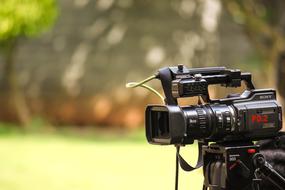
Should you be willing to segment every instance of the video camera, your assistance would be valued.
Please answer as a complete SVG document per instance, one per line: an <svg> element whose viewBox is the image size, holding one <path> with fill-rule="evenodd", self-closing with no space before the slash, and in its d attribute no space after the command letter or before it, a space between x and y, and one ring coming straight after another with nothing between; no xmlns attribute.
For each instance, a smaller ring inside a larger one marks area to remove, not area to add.
<svg viewBox="0 0 285 190"><path fill-rule="evenodd" d="M167 145L172 144L192 144L195 139L202 139L206 141L222 141L257 140L272 137L282 128L282 112L281 107L276 100L276 91L272 89L261 89L255 90L251 80L251 73L243 73L239 70L230 70L223 67L188 69L181 64L177 67L172 67L160 69L157 77L161 80L166 98L166 105L149 105L146 110L146 134L148 142L155 144ZM208 85L219 84L226 87L239 87L244 80L247 89L241 95L237 94L230 94L227 98L215 100L210 99L208 91ZM186 106L179 106L177 102L177 98L191 97L200 95L204 101L204 105Z"/></svg>
<svg viewBox="0 0 285 190"><path fill-rule="evenodd" d="M260 180L268 180L278 189L285 190L285 180L283 176L276 172L259 152L259 146L252 141L277 138L281 135L280 131L282 127L282 111L281 107L276 100L276 91L272 89L255 89L252 80L250 73L244 73L239 70L231 70L224 67L215 67L188 69L181 64L176 67L169 67L160 69L154 77L145 80L140 83L129 83L126 87L133 87L142 86L158 94L155 90L143 84L155 78L159 79L162 85L165 97L164 101L165 105L151 105L147 106L145 114L146 135L148 142L152 144L167 145L173 144L177 147L176 162L176 180L175 189L178 189L178 173L179 165L186 171L191 171L203 166L204 179L203 190L209 189L212 190L251 190L253 189L260 190ZM222 99L211 99L208 90L208 86L219 84L225 87L240 87L244 81L246 89L242 94L231 94ZM195 167L190 166L182 157L179 152L180 146L194 143L194 140L198 140L199 150L198 162ZM180 106L178 103L178 98L192 97L197 95L199 99L198 105Z"/></svg>

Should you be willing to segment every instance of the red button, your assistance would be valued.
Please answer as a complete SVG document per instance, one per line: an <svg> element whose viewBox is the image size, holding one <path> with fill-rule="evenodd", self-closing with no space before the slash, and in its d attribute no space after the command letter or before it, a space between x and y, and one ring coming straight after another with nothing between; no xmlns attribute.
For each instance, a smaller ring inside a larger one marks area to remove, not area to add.
<svg viewBox="0 0 285 190"><path fill-rule="evenodd" d="M256 149L249 149L246 151L250 154L252 154L256 153Z"/></svg>

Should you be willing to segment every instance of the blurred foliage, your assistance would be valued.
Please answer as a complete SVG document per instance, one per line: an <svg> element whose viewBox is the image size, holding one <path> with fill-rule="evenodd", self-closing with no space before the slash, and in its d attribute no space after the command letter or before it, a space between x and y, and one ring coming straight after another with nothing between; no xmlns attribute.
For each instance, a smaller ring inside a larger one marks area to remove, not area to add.
<svg viewBox="0 0 285 190"><path fill-rule="evenodd" d="M19 127L19 125L15 123L0 122L0 135L12 135L16 134L37 133L45 133L50 131L50 132L54 131L51 129L51 127L45 119L41 117L33 117L30 122L28 126L27 126L24 131L23 128Z"/></svg>
<svg viewBox="0 0 285 190"><path fill-rule="evenodd" d="M283 0L275 0L269 3L265 0L258 1L254 0L173 0L168 2L158 1L123 0L77 0L71 1L59 0L60 12L60 18L54 30L35 40L27 39L19 39L16 44L21 48L16 48L16 54L12 46L10 60L22 64L8 67L13 69L14 75L19 78L19 83L13 92L18 92L26 101L26 105L21 100L13 101L10 94L6 93L8 89L4 76L2 82L2 103L0 116L1 120L25 123L35 115L40 115L55 125L95 125L124 126L130 128L142 125L143 121L144 106L149 103L158 103L155 97L142 89L128 90L124 89L124 82L139 80L155 72L158 68L182 63L190 67L217 66L222 65L232 68L239 68L243 70L252 72L257 87L274 86L271 71L278 53L275 48L284 42L274 39L275 30L280 32L280 19L282 14L278 5ZM2 0L0 10L0 35L2 40L18 36L33 36L48 27L55 19L58 11L54 7L56 1L8 0ZM160 88L159 82L154 82L150 84L155 88ZM214 91L218 95L228 94L223 91ZM8 103L8 99L18 105L13 107ZM14 95L14 100L20 95Z"/></svg>
<svg viewBox="0 0 285 190"><path fill-rule="evenodd" d="M18 45L19 38L23 37L27 37L36 36L49 27L53 24L57 16L57 8L55 0L1 0L0 13L0 46L3 54L4 60L3 73L4 83L7 88L4 92L8 94L9 109L10 108L15 112L17 116L17 120L21 123L22 126L26 126L30 121L30 112L28 107L20 85L19 84L18 74L16 70L16 65L15 56Z"/></svg>
<svg viewBox="0 0 285 190"><path fill-rule="evenodd" d="M284 18L284 11L285 2L282 0L269 1L249 0L234 0L228 1L224 0L223 2L227 11L229 12L235 22L243 27L244 31L248 38L259 54L271 68L276 64L279 54L285 50L285 40L283 26L284 28L283 16Z"/></svg>
<svg viewBox="0 0 285 190"><path fill-rule="evenodd" d="M65 126L57 127L49 125L47 121L40 117L34 117L29 124L24 130L16 124L12 123L8 123L0 122L0 136L23 136L21 137L35 135L35 136L42 135L48 137L46 138L51 138L55 137L64 138L72 140L86 140L94 142L104 142L108 143L121 142L146 143L145 137L145 133L144 128L141 128L130 130L120 128L116 129L112 128L113 129L105 129L101 126L80 127L76 126Z"/></svg>
<svg viewBox="0 0 285 190"><path fill-rule="evenodd" d="M21 36L33 36L41 32L49 27L55 20L58 14L55 0L1 0L0 13L0 41L4 41Z"/></svg>

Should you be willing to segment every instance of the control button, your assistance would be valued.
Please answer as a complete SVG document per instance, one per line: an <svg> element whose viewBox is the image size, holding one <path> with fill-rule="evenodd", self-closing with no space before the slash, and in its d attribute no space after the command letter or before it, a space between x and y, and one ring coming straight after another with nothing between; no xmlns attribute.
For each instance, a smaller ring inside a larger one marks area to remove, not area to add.
<svg viewBox="0 0 285 190"><path fill-rule="evenodd" d="M196 81L199 81L202 77L202 75L200 74L195 74L194 77Z"/></svg>
<svg viewBox="0 0 285 190"><path fill-rule="evenodd" d="M179 72L183 72L183 66L184 68L183 64L179 64L178 66L178 70Z"/></svg>

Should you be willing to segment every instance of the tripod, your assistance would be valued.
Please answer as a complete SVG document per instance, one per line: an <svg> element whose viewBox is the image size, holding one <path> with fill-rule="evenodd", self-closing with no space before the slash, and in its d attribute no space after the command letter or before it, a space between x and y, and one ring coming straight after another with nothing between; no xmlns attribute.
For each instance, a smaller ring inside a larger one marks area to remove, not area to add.
<svg viewBox="0 0 285 190"><path fill-rule="evenodd" d="M217 143L202 147L203 159L203 163L204 183L203 190L254 190L259 190L260 186L261 180L267 180L274 186L279 190L285 190L285 179L272 168L266 161L263 155L259 153L259 146L255 145L251 142L236 142L229 144L221 144Z"/></svg>

